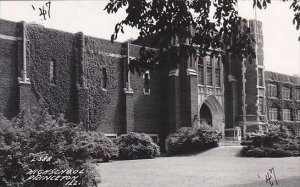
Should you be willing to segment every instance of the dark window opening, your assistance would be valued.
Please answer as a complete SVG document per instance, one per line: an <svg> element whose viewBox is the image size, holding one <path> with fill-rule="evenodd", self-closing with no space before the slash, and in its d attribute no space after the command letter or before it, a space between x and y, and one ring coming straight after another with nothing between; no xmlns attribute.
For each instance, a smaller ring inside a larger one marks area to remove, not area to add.
<svg viewBox="0 0 300 187"><path fill-rule="evenodd" d="M199 59L198 64L198 84L203 85L204 85L204 67L203 60L201 59Z"/></svg>
<svg viewBox="0 0 300 187"><path fill-rule="evenodd" d="M258 70L258 76L259 86L263 86L263 70L264 69L260 68Z"/></svg>
<svg viewBox="0 0 300 187"><path fill-rule="evenodd" d="M216 76L216 85L217 87L221 87L221 73L220 69L216 68L215 70Z"/></svg>
<svg viewBox="0 0 300 187"><path fill-rule="evenodd" d="M212 78L212 67L207 67L207 84L208 86L212 86L213 83Z"/></svg>
<svg viewBox="0 0 300 187"><path fill-rule="evenodd" d="M145 72L144 75L144 93L146 94L150 94L150 77L149 72Z"/></svg>
<svg viewBox="0 0 300 187"><path fill-rule="evenodd" d="M107 89L107 72L106 68L103 68L102 71L102 87L103 89Z"/></svg>

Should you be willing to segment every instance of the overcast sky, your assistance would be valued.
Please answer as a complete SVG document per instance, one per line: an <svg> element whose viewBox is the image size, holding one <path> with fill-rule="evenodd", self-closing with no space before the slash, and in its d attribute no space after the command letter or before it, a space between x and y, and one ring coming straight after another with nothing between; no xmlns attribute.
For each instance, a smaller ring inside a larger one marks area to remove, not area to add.
<svg viewBox="0 0 300 187"><path fill-rule="evenodd" d="M103 10L108 0L100 1L51 1L50 18L43 20L38 9L44 6L47 11L45 4L48 1L0 1L0 18L16 21L36 22L50 28L58 29L71 32L76 32L81 31L85 34L101 38L110 39L110 35L112 34L116 23L126 16L125 10L115 15L109 15ZM294 74L300 75L300 44L297 37L300 36L300 32L296 30L292 23L293 13L289 8L289 3L285 3L275 0L273 0L271 5L267 9L262 11L258 10L256 14L252 7L252 0L239 0L239 11L241 16L250 19L255 17L263 22L265 65L266 70L293 75ZM136 38L139 33L135 30L127 28L124 35L119 36L118 41L124 41L130 38Z"/></svg>

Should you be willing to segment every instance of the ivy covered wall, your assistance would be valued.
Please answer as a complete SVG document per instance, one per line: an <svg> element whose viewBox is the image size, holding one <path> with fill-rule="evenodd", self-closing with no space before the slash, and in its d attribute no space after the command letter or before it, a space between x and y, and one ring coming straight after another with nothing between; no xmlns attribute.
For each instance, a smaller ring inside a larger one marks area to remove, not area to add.
<svg viewBox="0 0 300 187"><path fill-rule="evenodd" d="M26 34L27 42L27 47L28 73L34 92L42 99L45 106L53 114L57 114L64 113L69 121L77 122L77 108L75 76L75 64L73 52L74 35L73 34L47 28L37 25L28 25ZM52 77L51 75L51 62L52 63ZM51 82L51 77L56 80Z"/></svg>
<svg viewBox="0 0 300 187"><path fill-rule="evenodd" d="M265 82L266 88L268 88L269 84L272 84L277 86L277 97L269 97L269 89L267 89L266 90L266 98L267 110L269 111L270 108L278 108L279 112L278 121L269 121L270 125L271 124L285 125L291 128L298 129L300 129L300 123L297 119L297 110L300 110L300 101L296 99L296 89L300 87L300 79L299 77L291 76L283 74L267 71L265 73ZM285 87L290 88L291 92L291 98L289 99L282 99L282 88ZM288 109L292 110L291 119L291 121L283 121L283 109Z"/></svg>
<svg viewBox="0 0 300 187"><path fill-rule="evenodd" d="M98 129L103 132L110 133L118 133L116 134L124 133L125 129L125 96L123 90L124 86L123 81L124 74L123 73L123 64L124 62L121 55L122 48L122 44L118 43L112 43L109 41L86 36L84 40L85 44L84 65L84 77L87 87L88 97L87 95L89 122L92 128Z"/></svg>

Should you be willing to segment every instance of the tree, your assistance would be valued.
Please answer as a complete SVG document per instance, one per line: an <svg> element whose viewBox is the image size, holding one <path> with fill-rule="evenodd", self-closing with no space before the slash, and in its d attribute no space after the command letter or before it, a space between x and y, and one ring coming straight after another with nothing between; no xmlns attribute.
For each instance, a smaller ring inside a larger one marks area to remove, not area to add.
<svg viewBox="0 0 300 187"><path fill-rule="evenodd" d="M156 58L153 51L148 51L143 47L140 52L141 58L132 62L130 70L144 71L163 61L161 57L166 57L165 53L171 53L175 50L176 46L170 44L175 36L181 39L188 39L188 42L182 42L181 47L186 49L190 53L197 53L201 56L206 56L210 51L213 56L221 53L225 56L230 53L245 57L254 57L255 53L254 46L255 40L250 34L250 29L246 26L242 24L243 20L238 13L237 0L110 0L105 9L109 14L116 13L119 9L126 8L127 17L119 23L115 25L115 30L111 37L111 41L116 40L119 33L124 33L124 26L136 27L139 31L139 39L146 38L151 38L157 42L153 45L159 46L161 56ZM281 0L284 2L291 2L290 8L295 12L293 22L298 30L300 25L300 4L299 0ZM266 9L271 0L253 0L253 8Z"/></svg>

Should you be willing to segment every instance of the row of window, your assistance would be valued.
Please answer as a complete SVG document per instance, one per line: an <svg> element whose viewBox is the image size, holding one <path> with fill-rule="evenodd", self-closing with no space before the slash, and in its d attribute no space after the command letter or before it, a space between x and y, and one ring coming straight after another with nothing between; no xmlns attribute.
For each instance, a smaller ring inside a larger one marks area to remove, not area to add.
<svg viewBox="0 0 300 187"><path fill-rule="evenodd" d="M277 108L269 108L269 120L272 121L277 121L279 118L279 109ZM284 121L290 121L294 120L292 118L292 110L290 109L282 109L283 116L282 117ZM298 121L300 121L300 110L297 110L297 114L296 119Z"/></svg>
<svg viewBox="0 0 300 187"><path fill-rule="evenodd" d="M206 60L206 73L205 70L205 61L204 63L203 59L199 59L198 64L198 84L203 85L205 85L205 77L206 79L206 85L209 86L213 86L213 75L215 78L215 86L217 87L221 87L221 62L220 58L211 57L207 62ZM212 70L214 69L215 71ZM214 65L216 66L213 66Z"/></svg>
<svg viewBox="0 0 300 187"><path fill-rule="evenodd" d="M278 98L278 88L276 84L269 84L268 87L268 96L271 97ZM282 87L282 99L290 99L292 98L292 94L290 93L292 93L291 88L287 87ZM296 100L300 100L300 88L297 88L296 91Z"/></svg>
<svg viewBox="0 0 300 187"><path fill-rule="evenodd" d="M57 80L57 66L55 61L50 61L49 71L49 75L50 83L52 84L56 84ZM145 72L143 76L144 80L144 89L143 89L145 94L149 95L150 93L150 75L148 70L147 72ZM107 70L106 68L102 68L101 81L101 87L106 90L108 85L108 77Z"/></svg>

